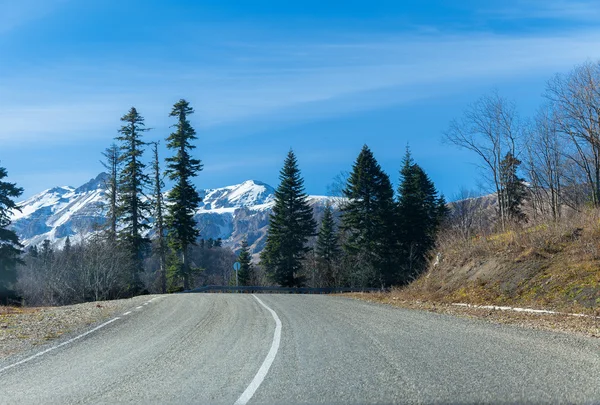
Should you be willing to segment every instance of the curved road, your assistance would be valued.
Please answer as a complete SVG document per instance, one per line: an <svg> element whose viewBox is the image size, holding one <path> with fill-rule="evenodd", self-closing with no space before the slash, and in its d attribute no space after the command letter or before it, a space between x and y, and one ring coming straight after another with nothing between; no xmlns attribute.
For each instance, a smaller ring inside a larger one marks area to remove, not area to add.
<svg viewBox="0 0 600 405"><path fill-rule="evenodd" d="M40 348L38 352L50 350L36 357L13 358L0 363L0 403L12 404L146 403L269 403L413 403L484 402L587 403L600 401L600 344L598 340L491 324L424 312L407 310L331 296L289 295L181 294L161 297L71 342ZM276 329L276 317L281 323Z"/></svg>

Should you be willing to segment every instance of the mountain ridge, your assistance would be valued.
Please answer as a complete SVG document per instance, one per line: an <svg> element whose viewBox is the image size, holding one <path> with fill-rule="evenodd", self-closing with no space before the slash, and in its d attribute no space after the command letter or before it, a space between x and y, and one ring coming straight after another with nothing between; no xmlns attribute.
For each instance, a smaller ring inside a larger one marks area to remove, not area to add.
<svg viewBox="0 0 600 405"><path fill-rule="evenodd" d="M22 212L14 211L11 217L13 222L11 228L16 232L24 246L39 245L47 238L54 247L62 247L68 235L73 243L81 242L95 233L105 224L107 211L106 187L107 173L102 173L78 187L60 186L47 189L17 204ZM262 250L265 242L269 218L274 201L275 188L259 180L247 180L238 184L218 188L198 190L203 201L194 215L203 239L222 238L224 246L228 246L236 250L240 248L243 237L247 238L252 253L257 254ZM324 207L331 198L322 196L308 196L317 217L321 215Z"/></svg>

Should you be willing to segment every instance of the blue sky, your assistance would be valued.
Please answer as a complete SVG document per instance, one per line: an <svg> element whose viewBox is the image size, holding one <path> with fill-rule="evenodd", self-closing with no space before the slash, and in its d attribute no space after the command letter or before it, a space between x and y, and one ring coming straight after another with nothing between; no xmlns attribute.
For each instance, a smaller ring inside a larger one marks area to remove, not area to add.
<svg viewBox="0 0 600 405"><path fill-rule="evenodd" d="M468 104L492 89L515 101L523 118L532 114L541 102L546 80L556 73L600 56L600 10L595 1L537 0L471 1L286 1L21 0L0 0L0 164L9 170L9 179L25 188L24 198L56 185L80 185L101 171L100 152L111 143L120 124L118 119L133 105L147 120L147 141L164 139L169 132L171 104L184 97L197 109L191 121L198 131L197 153L206 166L196 181L199 188L214 188L256 178L276 187L278 172L290 146L296 150L309 194L324 194L338 172L349 169L363 144L368 144L395 184L406 144L443 193L452 198L460 187L477 188L476 156L441 143L442 134L451 119L459 116Z"/></svg>

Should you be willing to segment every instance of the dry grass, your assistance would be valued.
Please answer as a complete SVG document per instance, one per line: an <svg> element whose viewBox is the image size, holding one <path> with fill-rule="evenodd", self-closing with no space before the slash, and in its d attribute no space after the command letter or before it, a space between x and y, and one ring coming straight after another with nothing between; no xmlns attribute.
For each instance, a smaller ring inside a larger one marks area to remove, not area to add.
<svg viewBox="0 0 600 405"><path fill-rule="evenodd" d="M32 307L22 307L8 306L4 306L0 305L0 320L3 315L19 314L36 312L40 310L40 308Z"/></svg>
<svg viewBox="0 0 600 405"><path fill-rule="evenodd" d="M525 228L464 240L449 234L443 236L438 246L442 257L441 263L412 283L403 294L412 294L419 299L445 303L464 302L474 304L490 304L523 306L559 310L565 312L579 312L595 314L600 306L600 217L598 209L572 215L559 223L547 223L535 224Z"/></svg>
<svg viewBox="0 0 600 405"><path fill-rule="evenodd" d="M430 267L429 271L405 288L382 294L350 294L354 297L392 305L480 317L506 323L527 323L550 329L563 328L595 336L599 335L599 321L591 318L578 318L555 315L535 315L455 307L452 303L464 303L480 305L498 305L546 309L568 313L579 313L600 316L600 210L589 210L582 213L576 213L556 223L546 222L534 223L522 228L515 227L505 232L487 235L481 235L465 240L450 233L441 236L438 248L441 258L440 265Z"/></svg>

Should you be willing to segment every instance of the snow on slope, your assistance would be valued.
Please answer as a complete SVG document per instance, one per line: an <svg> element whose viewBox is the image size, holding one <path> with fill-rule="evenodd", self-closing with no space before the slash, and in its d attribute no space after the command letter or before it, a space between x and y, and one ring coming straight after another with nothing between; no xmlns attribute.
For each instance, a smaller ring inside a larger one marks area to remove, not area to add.
<svg viewBox="0 0 600 405"><path fill-rule="evenodd" d="M38 194L18 204L22 212L14 212L12 216L12 226L25 246L41 244L44 239L49 239L54 246L62 247L68 235L73 242L80 241L102 227L106 220L105 182L108 177L104 172L78 188L66 187L56 187ZM264 245L269 216L274 200L274 189L261 181L249 180L239 184L216 189L200 190L199 192L203 200L195 216L202 238L223 238L225 246L230 246L236 249L240 246L242 238L247 237L253 253L258 253ZM327 197L315 196L309 198L318 216L329 199Z"/></svg>

